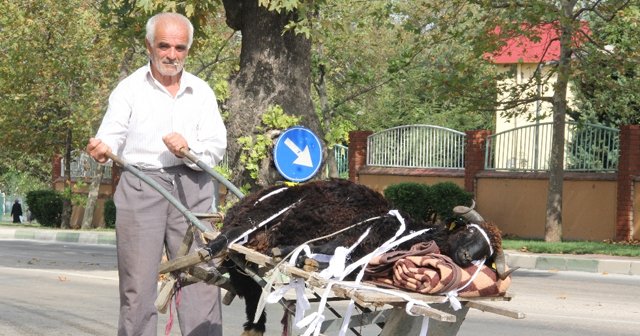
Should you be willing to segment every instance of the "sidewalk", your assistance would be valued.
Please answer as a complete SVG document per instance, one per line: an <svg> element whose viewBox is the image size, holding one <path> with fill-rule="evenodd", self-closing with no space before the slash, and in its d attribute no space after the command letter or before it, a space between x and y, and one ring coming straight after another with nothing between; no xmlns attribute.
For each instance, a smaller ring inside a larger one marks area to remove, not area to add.
<svg viewBox="0 0 640 336"><path fill-rule="evenodd" d="M526 253L509 250L505 250L505 254L508 266L513 267L519 266L524 269L528 269L558 271L576 271L609 274L640 275L640 258L611 256L605 255L574 255L552 254L542 254Z"/></svg>
<svg viewBox="0 0 640 336"><path fill-rule="evenodd" d="M0 226L0 240L5 239L25 239L45 241L63 242L89 244L103 244L114 245L116 244L115 233L114 231L102 231L68 230L45 229L29 228L13 228L5 226Z"/></svg>
<svg viewBox="0 0 640 336"><path fill-rule="evenodd" d="M604 255L569 255L525 253L506 249L505 253L509 267L520 267L524 269L559 271L576 271L609 274L640 275L640 258L608 256ZM90 231L23 228L15 228L0 226L0 239L29 239L34 240L89 244L103 244L116 245L115 232L111 231Z"/></svg>

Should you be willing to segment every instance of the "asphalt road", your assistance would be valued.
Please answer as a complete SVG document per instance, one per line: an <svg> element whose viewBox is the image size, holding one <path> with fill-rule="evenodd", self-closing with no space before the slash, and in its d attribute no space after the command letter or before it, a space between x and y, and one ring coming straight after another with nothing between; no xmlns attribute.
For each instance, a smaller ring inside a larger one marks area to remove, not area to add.
<svg viewBox="0 0 640 336"><path fill-rule="evenodd" d="M116 335L118 305L117 280L114 246L53 243L21 240L0 240L0 335ZM640 276L612 275L572 272L549 272L520 270L515 273L510 291L514 296L513 301L491 304L526 313L526 319L516 320L471 309L458 335L512 335L537 336L541 335L588 336L618 335L627 336L640 334ZM243 301L236 299L232 305L223 309L225 335L240 335L244 312ZM280 335L281 308L276 305L268 305L269 321L267 335ZM376 335L380 329L369 327L363 330L365 335ZM161 315L159 334L164 330L168 315ZM171 335L180 335L176 324ZM345 307L338 305L340 311Z"/></svg>

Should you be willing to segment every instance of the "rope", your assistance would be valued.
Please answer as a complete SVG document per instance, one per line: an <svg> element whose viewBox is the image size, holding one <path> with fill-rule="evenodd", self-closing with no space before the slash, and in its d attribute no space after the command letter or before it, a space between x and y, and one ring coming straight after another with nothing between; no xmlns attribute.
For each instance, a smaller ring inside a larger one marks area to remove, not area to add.
<svg viewBox="0 0 640 336"><path fill-rule="evenodd" d="M169 336L173 326L174 320L174 313L172 307L173 299L171 299L169 303L169 317L165 327L165 336ZM174 295L176 304L176 310L177 310L180 304L181 298L181 290L180 281L177 281L175 285L175 291Z"/></svg>

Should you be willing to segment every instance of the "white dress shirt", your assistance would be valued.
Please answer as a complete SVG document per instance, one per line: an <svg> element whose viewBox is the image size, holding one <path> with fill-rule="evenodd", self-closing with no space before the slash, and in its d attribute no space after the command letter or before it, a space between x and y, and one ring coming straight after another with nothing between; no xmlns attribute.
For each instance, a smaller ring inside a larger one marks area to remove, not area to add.
<svg viewBox="0 0 640 336"><path fill-rule="evenodd" d="M180 88L174 98L152 75L148 63L120 82L110 95L108 108L96 136L109 146L111 150L126 162L140 167L154 169L186 164L191 168L199 170L197 166L186 159L178 158L168 150L162 139L164 135L174 132L181 134L186 140L192 153L209 166L213 166L220 162L226 149L226 129L219 112L214 92L207 83L186 71L182 72Z"/></svg>

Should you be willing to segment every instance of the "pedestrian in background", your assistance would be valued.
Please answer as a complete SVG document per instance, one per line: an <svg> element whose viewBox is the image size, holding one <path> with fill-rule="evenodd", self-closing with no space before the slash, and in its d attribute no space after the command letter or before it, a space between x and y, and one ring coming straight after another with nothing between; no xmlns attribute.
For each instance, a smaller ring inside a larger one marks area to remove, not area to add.
<svg viewBox="0 0 640 336"><path fill-rule="evenodd" d="M24 214L23 213L22 207L19 200L17 199L16 199L12 207L11 214L13 217L13 223L20 223L22 222L22 218L20 217Z"/></svg>

